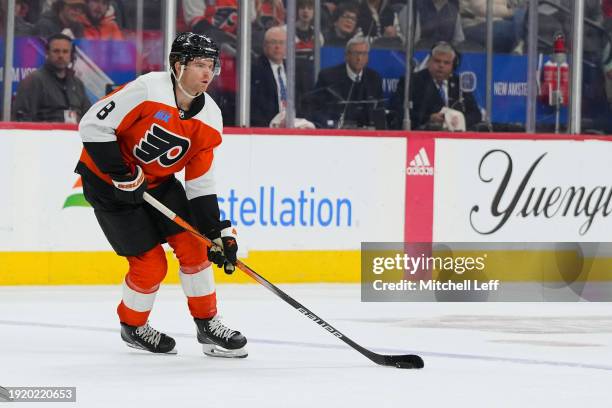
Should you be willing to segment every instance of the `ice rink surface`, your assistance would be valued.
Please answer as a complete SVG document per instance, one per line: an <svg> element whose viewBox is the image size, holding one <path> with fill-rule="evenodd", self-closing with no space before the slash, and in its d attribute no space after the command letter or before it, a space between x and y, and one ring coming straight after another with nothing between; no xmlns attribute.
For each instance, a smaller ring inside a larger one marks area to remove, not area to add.
<svg viewBox="0 0 612 408"><path fill-rule="evenodd" d="M166 285L161 288L150 321L152 326L176 338L178 355L155 355L128 349L120 339L115 309L120 297L120 286L20 287L0 287L0 385L6 387L29 386L77 386L77 403L54 403L49 406L118 407L348 407L612 407L612 303L360 303L359 285L284 285L280 287L359 344L381 353L419 353L425 360L424 370L405 370L377 366L310 321L260 285L218 285L219 309L227 325L243 332L248 338L249 358L232 360L205 357L195 339L195 331L180 286ZM18 407L42 405L22 403Z"/></svg>

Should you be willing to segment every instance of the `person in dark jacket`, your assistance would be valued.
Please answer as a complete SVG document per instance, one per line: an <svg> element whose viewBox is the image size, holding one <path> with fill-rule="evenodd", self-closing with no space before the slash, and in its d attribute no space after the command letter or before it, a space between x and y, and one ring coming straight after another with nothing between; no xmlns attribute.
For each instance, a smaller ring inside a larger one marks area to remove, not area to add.
<svg viewBox="0 0 612 408"><path fill-rule="evenodd" d="M414 49L425 49L429 50L436 42L444 41L456 45L465 40L458 5L453 0L416 0L415 5L416 16L415 23L414 44ZM400 28L403 33L407 32L407 28L406 24L407 20L408 8L404 6L398 14Z"/></svg>
<svg viewBox="0 0 612 408"><path fill-rule="evenodd" d="M357 24L364 36L369 38L370 42L381 37L392 38L399 38L399 34L394 24L395 20L395 14L391 8L387 0L365 0L361 2L359 10L359 16Z"/></svg>
<svg viewBox="0 0 612 408"><path fill-rule="evenodd" d="M73 60L72 54L73 50L72 40L64 34L55 34L48 39L46 60L45 64L21 81L17 90L14 106L13 119L17 121L78 123L83 115L89 108L91 104L87 96L83 82L74 75L74 71L70 67Z"/></svg>
<svg viewBox="0 0 612 408"><path fill-rule="evenodd" d="M52 5L52 9L42 14L35 27L35 34L42 37L48 37L61 32L71 38L83 38L84 30L82 22L86 12L86 4L85 0L58 0Z"/></svg>
<svg viewBox="0 0 612 408"><path fill-rule="evenodd" d="M380 128L377 115L384 115L383 104L382 79L376 71L366 67L369 57L369 43L366 37L356 36L349 41L345 49L345 62L341 64L322 70L319 74L315 89L310 93L313 95L309 105L311 109L311 120L319 127L341 128L362 127L375 127Z"/></svg>
<svg viewBox="0 0 612 408"><path fill-rule="evenodd" d="M482 120L482 115L472 92L462 90L459 78L454 72L458 67L458 54L452 46L444 41L434 46L427 62L427 68L417 72L411 76L410 99L412 107L410 111L411 129L442 130L445 118L443 108L449 108L461 112L465 119L466 128L472 128ZM394 114L391 127L399 130L403 124L405 78L402 77L392 98L390 104L391 110Z"/></svg>
<svg viewBox="0 0 612 408"><path fill-rule="evenodd" d="M25 0L16 0L15 5L15 18L14 22L15 26L15 36L31 36L34 31L34 25L25 18L29 17L31 5Z"/></svg>
<svg viewBox="0 0 612 408"><path fill-rule="evenodd" d="M15 0L14 25L14 35L17 37L33 35L34 30L34 26L31 22L31 14L35 14L31 10L30 6L27 0ZM6 27L5 26L6 5L0 2L0 31L0 35L4 35Z"/></svg>
<svg viewBox="0 0 612 408"><path fill-rule="evenodd" d="M287 100L287 80L285 66L286 40L286 32L284 28L275 26L267 30L264 37L263 54L252 64L251 75L251 126L266 127L270 126L270 121L286 106Z"/></svg>
<svg viewBox="0 0 612 408"><path fill-rule="evenodd" d="M326 31L324 35L324 42L325 46L345 47L348 41L355 36L360 34L361 32L357 24L359 13L359 4L352 1L348 1L339 4L333 15L333 26Z"/></svg>
<svg viewBox="0 0 612 408"><path fill-rule="evenodd" d="M271 121L280 113L285 111L288 101L288 82L285 64L286 44L287 35L285 27L273 26L266 31L264 37L263 54L253 62L251 69L251 118L250 122L252 126L263 127L272 126ZM296 108L296 115L303 116L301 100L306 91L307 81L300 80L302 73L296 72L295 92Z"/></svg>

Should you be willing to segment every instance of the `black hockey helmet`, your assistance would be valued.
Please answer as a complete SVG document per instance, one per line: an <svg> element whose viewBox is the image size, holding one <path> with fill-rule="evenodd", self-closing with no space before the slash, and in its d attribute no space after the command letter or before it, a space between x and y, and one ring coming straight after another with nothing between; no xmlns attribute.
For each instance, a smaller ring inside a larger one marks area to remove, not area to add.
<svg viewBox="0 0 612 408"><path fill-rule="evenodd" d="M169 60L172 69L177 61L184 65L195 58L201 57L214 59L214 75L219 75L221 70L219 55L219 49L215 42L207 36L190 32L185 32L177 35L172 44Z"/></svg>

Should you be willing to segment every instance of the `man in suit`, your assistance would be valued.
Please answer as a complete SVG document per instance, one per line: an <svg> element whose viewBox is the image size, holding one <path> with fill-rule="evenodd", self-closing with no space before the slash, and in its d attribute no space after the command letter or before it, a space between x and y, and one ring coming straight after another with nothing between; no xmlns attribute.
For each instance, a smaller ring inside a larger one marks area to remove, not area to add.
<svg viewBox="0 0 612 408"><path fill-rule="evenodd" d="M367 67L369 50L368 40L362 36L357 36L348 41L345 50L345 63L322 70L319 74L310 106L312 111L311 118L319 127L341 128L346 127L370 127L380 124L376 127L382 127L377 115L384 115L383 104L382 80L377 72Z"/></svg>
<svg viewBox="0 0 612 408"><path fill-rule="evenodd" d="M410 91L410 98L412 107L410 111L411 129L418 129L441 130L445 121L445 115L442 108L451 108L464 114L466 128L471 128L482 120L481 112L472 93L461 90L459 78L454 72L458 65L458 54L451 45L445 42L440 42L433 47L427 64L427 68L417 72L412 75ZM391 110L395 113L391 128L402 129L404 106L403 102L405 81L402 77L390 104Z"/></svg>
<svg viewBox="0 0 612 408"><path fill-rule="evenodd" d="M268 29L264 35L263 54L252 64L251 73L251 125L256 127L285 126L284 120L287 103L287 77L285 64L286 46L286 29L282 26L275 26ZM295 92L296 108L296 115L302 115L301 96L305 93L307 81L300 80L303 73L296 70ZM313 128L313 124L303 119L298 117L293 125L298 128ZM271 119L275 119L273 124Z"/></svg>
<svg viewBox="0 0 612 408"><path fill-rule="evenodd" d="M251 126L268 127L271 121L280 111L286 105L287 99L287 81L284 63L286 51L286 32L284 28L275 26L267 30L264 37L263 53L252 66L251 73Z"/></svg>

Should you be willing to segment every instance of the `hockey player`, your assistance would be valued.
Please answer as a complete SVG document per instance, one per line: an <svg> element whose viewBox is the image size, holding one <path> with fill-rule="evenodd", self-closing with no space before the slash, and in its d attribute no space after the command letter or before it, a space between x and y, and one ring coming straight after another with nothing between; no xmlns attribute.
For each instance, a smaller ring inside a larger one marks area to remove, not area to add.
<svg viewBox="0 0 612 408"><path fill-rule="evenodd" d="M217 105L205 91L220 70L219 51L215 43L206 36L182 32L173 42L169 59L171 71L145 74L95 103L80 122L79 130L84 146L76 171L82 176L84 192L106 237L117 254L127 258L129 269L123 284L123 297L117 309L121 326L121 336L128 346L156 353L176 353L174 339L149 326L148 317L161 282L166 274L167 265L162 243L168 242L180 264L179 276L190 312L196 322L197 338L207 355L227 357L246 357L246 338L239 332L226 327L217 316L215 285L211 262L224 269L229 275L235 270L237 247L236 234L229 221L221 221L215 188L214 169L214 150L222 141L222 117ZM217 245L209 249L195 237L175 225L143 201L145 190L186 220L190 220ZM185 189L175 177L175 172L185 169Z"/></svg>

